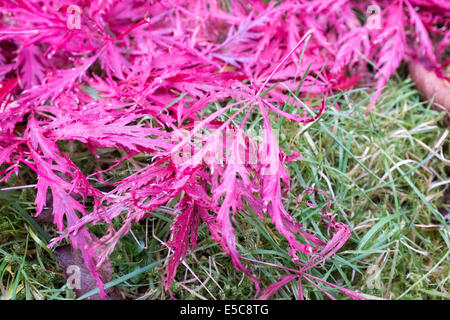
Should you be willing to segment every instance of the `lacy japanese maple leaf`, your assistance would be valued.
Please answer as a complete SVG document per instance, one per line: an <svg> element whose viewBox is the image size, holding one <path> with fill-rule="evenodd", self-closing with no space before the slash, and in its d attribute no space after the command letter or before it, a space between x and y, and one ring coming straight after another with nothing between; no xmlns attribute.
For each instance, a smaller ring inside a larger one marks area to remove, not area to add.
<svg viewBox="0 0 450 320"><path fill-rule="evenodd" d="M52 247L65 237L79 250L105 298L99 266L106 261L120 239L130 231L132 225L150 216L155 209L173 199L179 199L174 209L171 239L165 244L172 254L167 265L164 284L168 290L190 246L196 246L199 223L206 224L212 237L231 258L235 267L250 277L259 291L259 282L242 260L234 230L237 214L248 214L247 205L260 219L271 219L277 232L287 239L292 260L298 267L261 293L261 298L268 298L286 283L295 279L299 281L299 298L303 297L300 284L304 280L321 289L319 283L336 287L306 272L334 254L350 236L350 229L326 210L320 223L330 230L329 241L319 239L296 221L285 207L284 200L289 191L289 175L285 162L299 160L296 155L288 157L280 147L270 122L272 115L303 123L316 121L326 110L326 96L356 86L360 80L373 85L375 90L368 111L375 106L388 80L403 60L415 60L445 78L443 68L450 63L446 53L450 39L450 5L444 1L402 0L391 1L315 0L272 1L247 0L173 1L48 0L36 1L9 0L1 2L0 53L0 182L6 182L26 166L36 173L36 214L40 214L51 198L54 222L61 234L52 243ZM98 157L98 149L114 149L122 156L108 169L83 173L59 145L69 142L77 142ZM147 155L148 162L120 180L104 177L138 154ZM252 139L246 130L254 113L262 116L261 139ZM361 18L371 4L379 7L379 28L374 28ZM89 234L87 226L107 223L108 231L98 240ZM302 98L307 94L324 102L317 107L307 107L314 114L307 114ZM289 114L281 109L286 101L304 109L303 114ZM92 185L93 180L114 187L112 191L104 193ZM113 228L111 220L119 217L123 224L117 229ZM338 287L342 293L358 298L356 293ZM210 112L212 104L219 105L217 111ZM307 257L308 263L302 263L298 257ZM92 204L86 205L86 198L92 199Z"/></svg>

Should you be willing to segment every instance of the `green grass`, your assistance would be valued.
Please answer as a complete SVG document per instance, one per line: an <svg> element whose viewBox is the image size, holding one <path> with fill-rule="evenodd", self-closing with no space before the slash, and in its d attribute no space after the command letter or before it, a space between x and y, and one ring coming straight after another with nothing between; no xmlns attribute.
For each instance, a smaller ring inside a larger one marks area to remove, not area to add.
<svg viewBox="0 0 450 320"><path fill-rule="evenodd" d="M303 156L301 161L288 164L291 179L291 190L285 204L296 219L323 239L327 238L326 232L317 226L320 216L317 210L326 202L317 196L318 209L307 208L295 201L306 185L327 191L332 201L331 211L337 214L337 219L350 225L352 229L352 236L346 245L332 258L310 273L332 283L361 291L367 298L408 299L450 299L449 264L450 233L438 209L449 211L442 203L443 194L448 186L448 132L442 121L443 115L431 110L428 104L422 103L410 80L396 80L390 82L378 104L368 117L364 115L370 96L366 90L359 89L329 97L328 105L338 101L341 110L329 109L319 121L312 124L303 125L273 118L273 127L279 129L280 145L284 150L296 150ZM76 297L66 286L53 253L45 247L49 238L57 234L52 227L36 225L30 217L34 212L33 202L34 190L29 188L0 192L0 294L3 299L68 299ZM111 258L115 270L114 280L109 286L116 285L126 299L168 299L168 294L163 289L161 283L165 260L169 253L161 243L168 240L171 217L166 212L175 206L174 200L146 220L133 227L133 233L123 237ZM199 246L187 255L185 262L180 268L172 288L176 297L188 299L251 299L256 292L250 280L234 270L231 261L211 239L208 231L203 225L199 231ZM245 257L294 268L287 252L287 243L276 232L270 221L261 222L250 210L250 214L239 213L236 227L240 251ZM263 287L277 280L285 272L275 268L243 261L260 280ZM298 283L294 281L283 288L274 298L279 299L297 298ZM302 289L307 299L325 299L325 295L305 281ZM74 161L91 160L89 166L97 165L94 158L84 152ZM8 186L30 184L20 176L10 180ZM292 105L285 104L284 111L297 112ZM329 293L345 299L333 290L326 288ZM133 161L145 161L145 157L137 156ZM104 150L105 157L112 157L110 150ZM260 120L256 116L253 125Z"/></svg>

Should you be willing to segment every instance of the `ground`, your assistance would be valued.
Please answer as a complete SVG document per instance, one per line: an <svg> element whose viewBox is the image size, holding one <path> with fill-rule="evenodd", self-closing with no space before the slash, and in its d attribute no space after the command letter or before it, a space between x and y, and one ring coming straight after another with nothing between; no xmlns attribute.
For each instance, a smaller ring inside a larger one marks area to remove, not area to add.
<svg viewBox="0 0 450 320"><path fill-rule="evenodd" d="M288 152L296 151L302 155L302 160L288 164L291 178L291 190L285 204L296 219L321 237L327 237L326 232L316 226L321 217L317 209L308 208L297 201L305 186L320 188L328 194L332 201L331 212L338 214L336 219L350 225L353 236L337 254L311 273L323 279L350 289L361 291L364 297L374 299L450 299L449 271L450 253L449 228L439 212L446 214L449 210L444 201L445 193L448 189L449 155L448 130L443 121L443 114L432 110L430 102L422 101L411 80L394 77L386 88L376 107L369 115L365 116L371 93L369 89L362 88L340 93L328 98L328 106L338 106L340 110L330 107L318 122L305 125L273 118L273 127L280 130L280 146ZM75 293L67 287L54 253L46 247L46 242L57 233L51 224L37 223L30 217L35 214L34 188L20 188L0 192L0 291L2 299L76 299ZM160 242L167 240L171 219L167 211L174 207L174 203L168 203L152 217L133 227L133 232L123 238L111 257L114 272L112 285L116 285L123 297L129 299L170 299L161 282L167 250ZM234 270L231 260L211 238L206 228L200 227L198 247L188 254L172 286L174 297L189 299L253 299L255 292L254 284L241 273ZM239 249L244 256L287 267L294 267L287 251L288 245L275 231L270 220L263 222L251 215L239 213L237 217ZM265 287L287 273L274 267L244 262ZM61 145L81 167L101 164L87 152L69 152L77 147ZM298 282L294 281L286 285L273 299L292 299L298 296ZM12 178L0 188L29 185L31 173L24 170L18 178ZM326 295L306 281L302 290L306 299L325 299ZM143 154L128 161L131 170L134 162L145 161ZM110 150L103 150L103 162L108 160ZM347 299L327 287L327 292L343 299ZM285 111L296 112L288 104ZM91 231L101 233L101 227Z"/></svg>

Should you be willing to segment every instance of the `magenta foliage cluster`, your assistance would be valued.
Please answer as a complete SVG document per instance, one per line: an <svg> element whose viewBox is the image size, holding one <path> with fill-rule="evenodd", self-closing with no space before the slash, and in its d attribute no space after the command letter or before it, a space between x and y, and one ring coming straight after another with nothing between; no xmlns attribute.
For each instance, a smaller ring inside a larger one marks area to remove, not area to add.
<svg viewBox="0 0 450 320"><path fill-rule="evenodd" d="M265 1L250 0L142 1L134 0L52 1L0 0L1 17L0 34L0 183L26 166L37 174L36 216L47 206L52 207L54 222L61 234L51 245L67 237L81 253L105 297L99 268L133 224L150 216L155 209L173 199L179 199L175 209L171 240L167 245L173 253L167 265L164 285L168 288L189 248L196 245L199 223L206 224L213 238L232 259L234 266L249 276L259 292L259 281L244 265L237 249L233 224L236 212L247 212L246 205L261 219L270 218L279 233L288 240L292 261L299 267L257 295L266 299L290 281L298 278L300 298L302 278L322 290L319 282L338 288L306 272L335 253L351 235L349 227L335 220L327 205L320 222L329 230L330 241L321 241L294 220L282 203L290 189L285 163L299 159L299 155L288 156L280 149L269 118L275 116L302 123L315 121L326 108L326 96L357 85L361 74L367 74L368 61L373 61L376 90L371 105L375 104L385 84L404 58L418 60L438 71L449 63L441 59L450 38L447 28L450 16L450 2L432 0L372 1L329 0ZM96 155L100 148L113 148L127 154L107 170L84 174L58 146L59 141L78 141ZM120 181L103 181L103 174L140 153L149 154L149 164ZM205 138L199 150L181 161L174 161L173 155L191 145L194 135L205 129L214 132ZM250 141L243 132L253 113L263 116L262 142ZM299 95L306 92L324 98L321 106L307 108L313 113L306 113L305 103L286 92L296 92L300 76L305 74ZM222 132L230 132L226 152L214 161L203 155L214 152ZM380 7L380 29L365 23L364 16L372 3ZM87 225L110 224L107 234L97 240L88 232ZM269 155L270 161L239 162L251 148L256 158ZM279 107L287 101L303 109L303 113L288 114ZM92 186L93 179L115 187L106 193ZM209 104L225 101L217 111L208 114L204 112ZM360 297L350 290L337 288L354 299ZM121 218L121 227L114 229L111 223L116 218ZM220 116L232 110L228 121L219 121ZM306 189L311 198L321 190ZM309 262L301 263L299 255L310 257ZM182 128L188 135L173 135ZM93 206L85 206L86 199L93 199ZM235 121L243 115L243 122L236 126Z"/></svg>

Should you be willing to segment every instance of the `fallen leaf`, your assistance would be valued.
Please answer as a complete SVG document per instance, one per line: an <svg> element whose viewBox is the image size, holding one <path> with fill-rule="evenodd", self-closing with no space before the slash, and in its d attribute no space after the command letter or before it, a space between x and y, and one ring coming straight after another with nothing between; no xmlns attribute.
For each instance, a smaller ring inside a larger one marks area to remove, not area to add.
<svg viewBox="0 0 450 320"><path fill-rule="evenodd" d="M59 264L63 270L64 277L68 280L75 275L74 269L79 276L78 287L72 287L78 298L88 292L97 288L97 284L90 271L85 265L80 250L75 250L71 245L63 245L58 247L54 250ZM110 261L106 260L102 265L100 272L102 276L102 279L105 283L113 280L113 270ZM123 299L116 287L106 289L105 291L109 299L114 300L121 300ZM85 299L90 300L100 300L101 298L99 292Z"/></svg>
<svg viewBox="0 0 450 320"><path fill-rule="evenodd" d="M440 111L446 111L447 113L445 120L447 125L450 125L450 88L443 79L440 78L432 71L427 70L421 63L412 61L408 65L411 79L415 82L417 90L420 91L427 100L434 100L434 108Z"/></svg>

